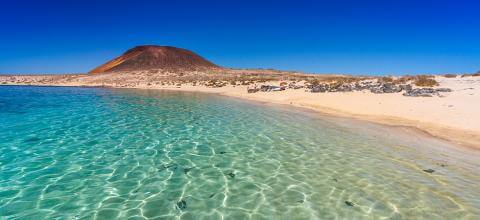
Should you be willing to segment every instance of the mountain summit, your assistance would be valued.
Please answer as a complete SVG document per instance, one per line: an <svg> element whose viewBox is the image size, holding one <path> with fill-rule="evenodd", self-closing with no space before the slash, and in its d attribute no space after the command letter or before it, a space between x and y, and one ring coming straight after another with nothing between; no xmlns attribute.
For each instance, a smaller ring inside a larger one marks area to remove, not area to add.
<svg viewBox="0 0 480 220"><path fill-rule="evenodd" d="M146 70L155 69L182 70L191 70L206 69L219 68L218 66L191 51L185 49L168 46L143 45L145 46L138 46L130 49L120 56L90 71L92 74L108 72L131 71Z"/></svg>

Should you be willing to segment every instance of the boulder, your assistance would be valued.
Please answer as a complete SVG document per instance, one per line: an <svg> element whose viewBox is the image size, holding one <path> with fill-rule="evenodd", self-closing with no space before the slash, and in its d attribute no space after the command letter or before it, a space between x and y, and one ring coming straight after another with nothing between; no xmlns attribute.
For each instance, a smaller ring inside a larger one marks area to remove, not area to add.
<svg viewBox="0 0 480 220"><path fill-rule="evenodd" d="M264 92L279 91L285 90L285 87L274 86L270 85L262 85L260 89L260 91Z"/></svg>
<svg viewBox="0 0 480 220"><path fill-rule="evenodd" d="M452 92L452 90L448 88L437 88L436 91L439 92Z"/></svg>
<svg viewBox="0 0 480 220"><path fill-rule="evenodd" d="M431 97L435 95L439 95L439 93L435 90L437 89L429 88L416 88L409 91L405 91L407 92L403 93L404 96L417 97Z"/></svg>
<svg viewBox="0 0 480 220"><path fill-rule="evenodd" d="M382 89L384 93L394 93L401 92L402 90L402 88L393 84L394 83L385 83L384 85L383 83Z"/></svg>
<svg viewBox="0 0 480 220"><path fill-rule="evenodd" d="M330 86L327 84L320 84L316 85L311 85L307 87L310 89L310 92L315 93L322 93L326 92L330 90Z"/></svg>

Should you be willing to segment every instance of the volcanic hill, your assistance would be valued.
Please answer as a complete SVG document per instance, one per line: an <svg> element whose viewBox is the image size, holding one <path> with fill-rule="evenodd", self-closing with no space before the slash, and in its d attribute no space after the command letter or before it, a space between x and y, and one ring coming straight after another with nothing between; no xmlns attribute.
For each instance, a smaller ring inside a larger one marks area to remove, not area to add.
<svg viewBox="0 0 480 220"><path fill-rule="evenodd" d="M138 46L130 49L120 56L90 71L90 73L94 74L108 72L132 71L158 69L173 70L194 70L217 69L220 67L207 60L191 51L185 49L168 46L143 45L145 46Z"/></svg>

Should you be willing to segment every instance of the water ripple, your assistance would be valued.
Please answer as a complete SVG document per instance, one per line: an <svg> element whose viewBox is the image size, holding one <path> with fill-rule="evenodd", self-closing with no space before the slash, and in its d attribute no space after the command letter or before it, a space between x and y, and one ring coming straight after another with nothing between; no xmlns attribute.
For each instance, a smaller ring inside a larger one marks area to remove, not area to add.
<svg viewBox="0 0 480 220"><path fill-rule="evenodd" d="M383 218L402 219L480 219L480 191L476 185L480 181L478 155L466 155L459 152L447 153L439 150L449 146L439 141L409 138L402 134L389 135L390 130L376 126L314 116L290 109L271 107L210 95L187 93L85 88L5 87L0 88L0 218L15 219L116 219L154 219L158 218L175 219L359 219ZM432 168L432 173L424 172Z"/></svg>

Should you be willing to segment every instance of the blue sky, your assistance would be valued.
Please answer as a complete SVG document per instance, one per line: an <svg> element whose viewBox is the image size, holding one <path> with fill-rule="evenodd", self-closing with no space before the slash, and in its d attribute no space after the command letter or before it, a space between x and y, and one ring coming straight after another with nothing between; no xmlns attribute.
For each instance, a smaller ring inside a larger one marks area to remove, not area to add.
<svg viewBox="0 0 480 220"><path fill-rule="evenodd" d="M480 2L463 0L449 1L442 0L362 1L343 0L293 1L209 0L149 1L145 0L127 1L117 0L89 1L55 1L51 0L37 1L16 0L1 3L0 12L0 73L71 73L86 72L136 45L150 44L175 46L189 49L222 66L237 68L271 68L321 73L382 74L416 74L420 73L473 72L480 70Z"/></svg>

